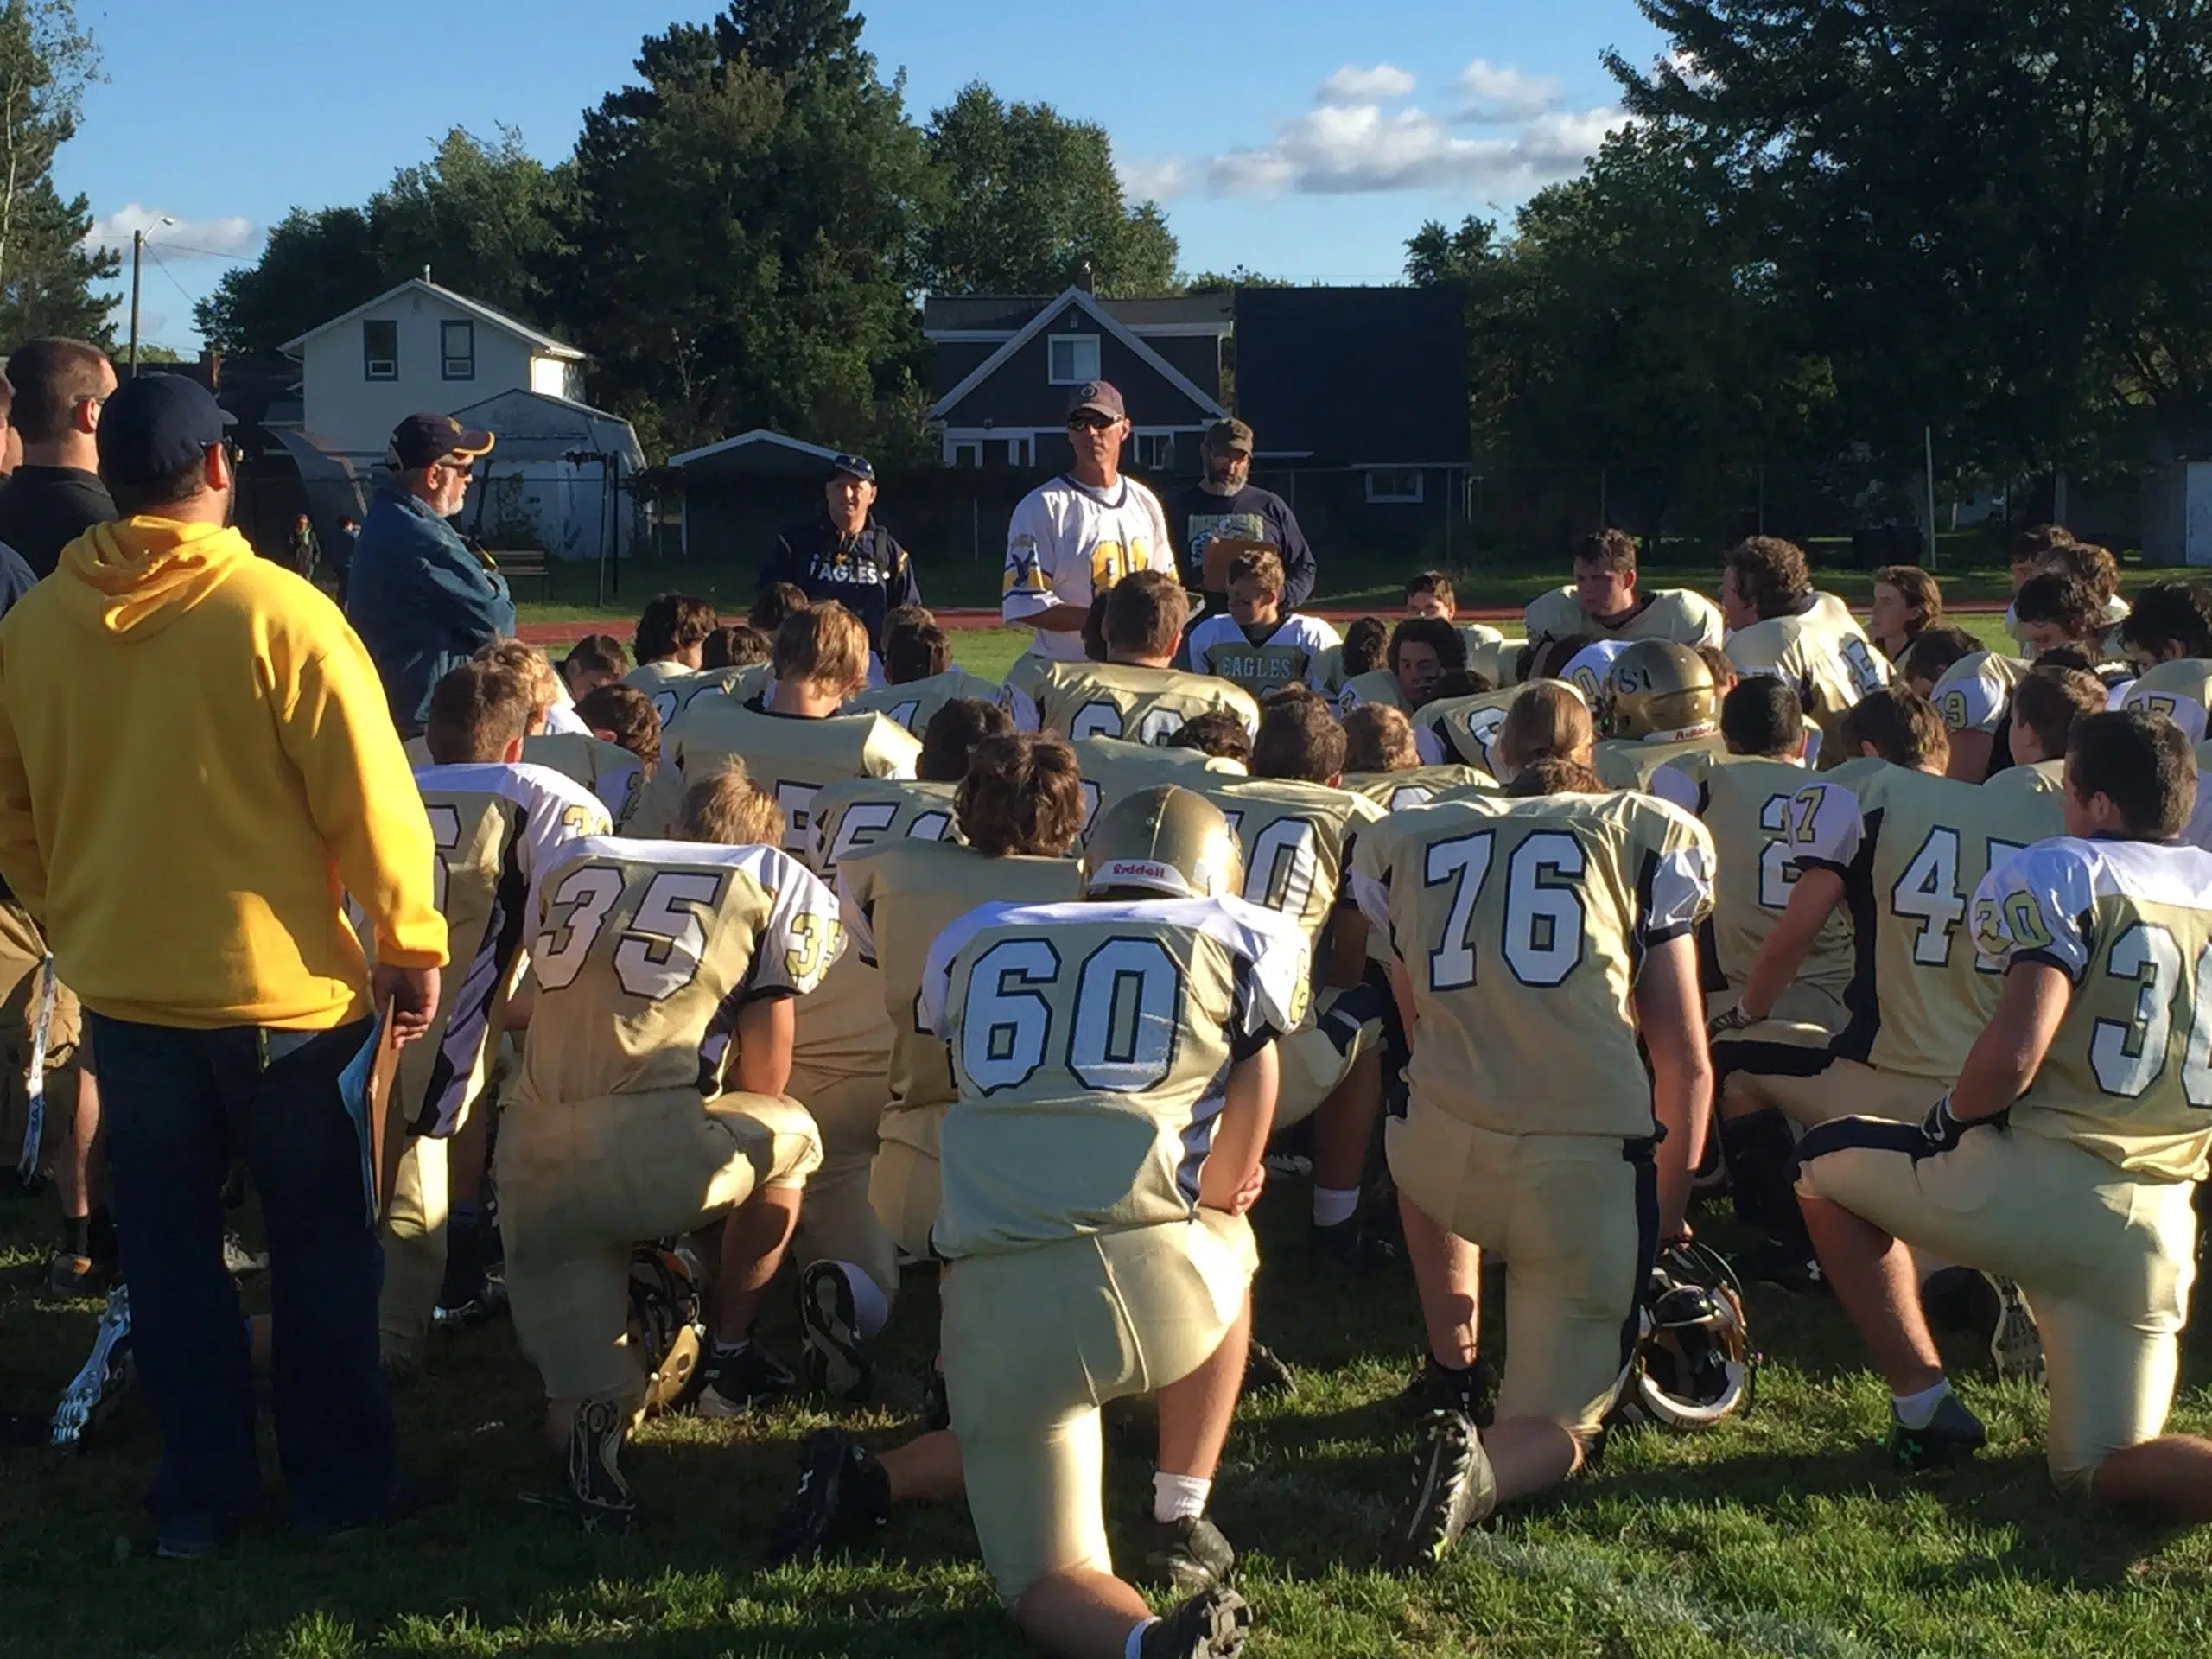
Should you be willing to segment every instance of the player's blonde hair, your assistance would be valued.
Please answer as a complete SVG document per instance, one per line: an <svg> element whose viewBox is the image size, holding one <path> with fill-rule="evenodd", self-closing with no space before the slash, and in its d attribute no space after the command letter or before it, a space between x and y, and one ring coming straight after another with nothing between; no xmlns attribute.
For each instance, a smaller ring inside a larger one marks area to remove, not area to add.
<svg viewBox="0 0 2212 1659"><path fill-rule="evenodd" d="M1563 681L1544 680L1532 683L1512 701L1495 742L1502 763L1517 772L1541 760L1552 756L1587 765L1595 740L1594 727L1588 707L1574 689Z"/></svg>
<svg viewBox="0 0 2212 1659"><path fill-rule="evenodd" d="M1078 762L1072 748L1058 736L1028 733L1012 733L984 739L976 746L956 798L956 816L963 838L969 846L990 857L1015 854L1065 856L1083 830L1084 806Z"/></svg>
<svg viewBox="0 0 2212 1659"><path fill-rule="evenodd" d="M1546 755L1522 768L1503 792L1513 798L1533 798L1567 793L1593 794L1608 792L1603 781L1592 767L1580 761L1556 755Z"/></svg>
<svg viewBox="0 0 2212 1659"><path fill-rule="evenodd" d="M823 601L786 617L776 633L772 663L776 679L810 683L827 690L849 695L867 685L870 644L866 627L852 612L834 601Z"/></svg>
<svg viewBox="0 0 2212 1659"><path fill-rule="evenodd" d="M778 803L753 783L742 761L732 755L728 766L705 780L692 785L684 794L677 838L694 842L737 846L781 846L785 832L785 817Z"/></svg>
<svg viewBox="0 0 2212 1659"><path fill-rule="evenodd" d="M543 652L518 639L499 639L480 647L474 656L474 661L493 663L509 669L519 675L527 687L532 708L532 730L542 727L543 715L560 700L562 681Z"/></svg>
<svg viewBox="0 0 2212 1659"><path fill-rule="evenodd" d="M1355 773L1388 772L1417 768L1421 761L1411 722L1402 710L1379 704L1364 704L1346 716L1343 723L1346 740L1345 772Z"/></svg>

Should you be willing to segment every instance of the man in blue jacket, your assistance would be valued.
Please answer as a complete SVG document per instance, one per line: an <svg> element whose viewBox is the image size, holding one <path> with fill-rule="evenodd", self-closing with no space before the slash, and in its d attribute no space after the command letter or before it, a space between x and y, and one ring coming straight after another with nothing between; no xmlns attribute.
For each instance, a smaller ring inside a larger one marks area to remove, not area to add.
<svg viewBox="0 0 2212 1659"><path fill-rule="evenodd" d="M492 433L466 429L450 416L419 412L396 427L385 458L392 477L380 484L355 541L346 605L347 616L372 655L402 736L419 735L423 728L432 690L447 671L468 659L479 646L513 632L517 616L505 580L446 522L462 509L474 463L493 448Z"/></svg>

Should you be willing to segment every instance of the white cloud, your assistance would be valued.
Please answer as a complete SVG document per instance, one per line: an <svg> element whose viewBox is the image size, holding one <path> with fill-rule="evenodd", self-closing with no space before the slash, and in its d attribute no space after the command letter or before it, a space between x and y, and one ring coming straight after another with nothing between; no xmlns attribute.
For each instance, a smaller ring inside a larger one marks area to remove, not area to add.
<svg viewBox="0 0 2212 1659"><path fill-rule="evenodd" d="M1510 66L1495 66L1480 58L1471 61L1457 78L1457 87L1465 99L1461 118L1485 124L1516 124L1530 122L1556 108L1561 88L1556 78L1531 74Z"/></svg>
<svg viewBox="0 0 2212 1659"><path fill-rule="evenodd" d="M1116 156L1114 164L1125 197L1133 203L1153 200L1166 200L1183 194L1188 185L1188 171L1184 161L1175 158L1157 161L1128 160Z"/></svg>
<svg viewBox="0 0 2212 1659"><path fill-rule="evenodd" d="M1416 79L1411 73L1384 62L1368 69L1345 64L1320 84L1316 102L1326 105L1359 105L1405 98L1414 92Z"/></svg>
<svg viewBox="0 0 2212 1659"><path fill-rule="evenodd" d="M168 214L133 201L117 212L96 217L85 240L88 245L129 252L135 232L144 231L148 245L168 257L192 257L205 254L229 259L245 254L258 238L259 231L251 219L238 215L199 219Z"/></svg>
<svg viewBox="0 0 2212 1659"><path fill-rule="evenodd" d="M1521 123L1521 130L1508 137L1470 137L1454 133L1449 123L1414 107L1390 113L1370 105L1324 105L1286 124L1270 144L1230 151L1212 160L1206 171L1210 188L1224 194L1348 194L1443 188L1509 195L1531 191L1579 174L1609 129L1620 124L1623 112L1612 108L1543 114Z"/></svg>

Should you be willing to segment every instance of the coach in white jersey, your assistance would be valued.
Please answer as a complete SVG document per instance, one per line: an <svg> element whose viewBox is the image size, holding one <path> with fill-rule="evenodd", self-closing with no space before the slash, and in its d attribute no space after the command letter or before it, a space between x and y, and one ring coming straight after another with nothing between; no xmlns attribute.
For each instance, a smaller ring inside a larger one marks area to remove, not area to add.
<svg viewBox="0 0 2212 1659"><path fill-rule="evenodd" d="M1010 523L1002 593L1002 621L1034 629L1032 652L1052 659L1077 662L1084 658L1081 632L1093 594L1136 570L1156 569L1174 576L1175 564L1163 508L1151 490L1119 473L1120 454L1131 427L1121 394L1110 382L1090 381L1076 388L1070 403L1066 428L1074 461L1070 471L1035 489L1019 504Z"/></svg>

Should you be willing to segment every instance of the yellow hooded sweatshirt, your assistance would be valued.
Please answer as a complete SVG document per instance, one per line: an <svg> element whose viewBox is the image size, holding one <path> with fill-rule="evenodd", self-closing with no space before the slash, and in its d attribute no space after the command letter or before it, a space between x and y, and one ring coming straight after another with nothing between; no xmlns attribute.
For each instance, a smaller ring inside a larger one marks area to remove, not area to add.
<svg viewBox="0 0 2212 1659"><path fill-rule="evenodd" d="M446 928L434 904L433 836L371 660L339 611L308 582L257 556L237 530L142 516L92 529L63 549L58 567L0 621L0 872L50 940L59 975L93 1011L114 1019L194 1029L251 1025L323 1030L366 1014L367 963L340 906L349 892L368 916L380 960L410 967L443 964Z"/></svg>

